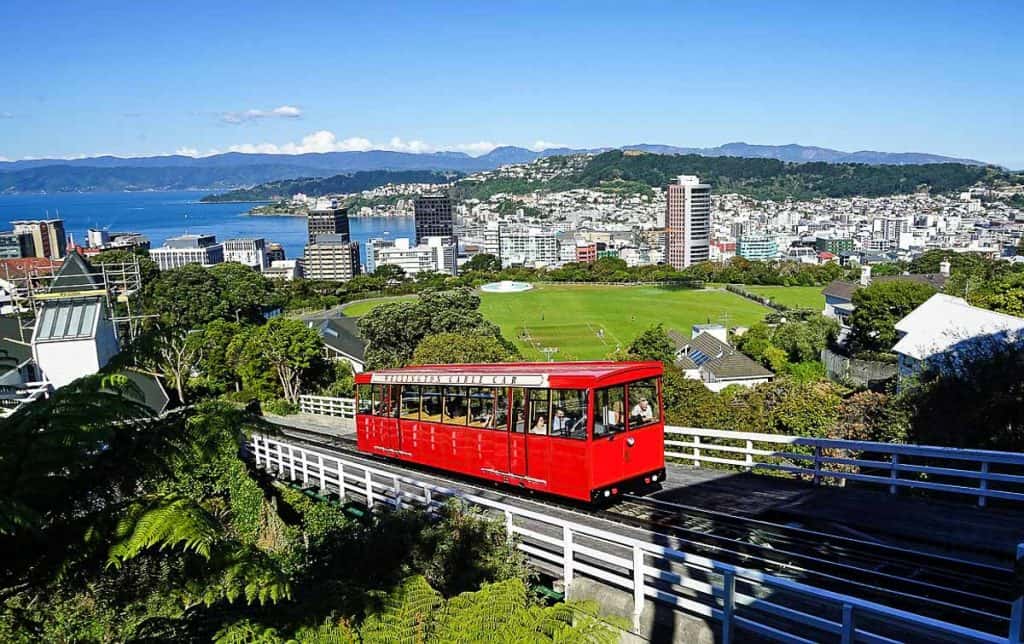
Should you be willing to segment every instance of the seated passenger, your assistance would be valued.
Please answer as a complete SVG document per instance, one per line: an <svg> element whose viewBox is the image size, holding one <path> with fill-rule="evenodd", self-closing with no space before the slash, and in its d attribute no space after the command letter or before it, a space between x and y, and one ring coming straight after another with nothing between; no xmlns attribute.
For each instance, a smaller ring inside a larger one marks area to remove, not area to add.
<svg viewBox="0 0 1024 644"><path fill-rule="evenodd" d="M538 415L534 425L530 431L531 434L546 435L547 433L547 426L546 419L544 415Z"/></svg>
<svg viewBox="0 0 1024 644"><path fill-rule="evenodd" d="M566 416L564 409L558 408L554 413L551 426L552 434L563 434L568 432L572 424L571 419Z"/></svg>
<svg viewBox="0 0 1024 644"><path fill-rule="evenodd" d="M516 419L514 424L513 431L516 432L523 433L525 430L526 421L522 410L517 410L516 415Z"/></svg>
<svg viewBox="0 0 1024 644"><path fill-rule="evenodd" d="M641 398L639 402L634 406L631 412L631 416L632 418L641 422L648 422L653 420L653 410L649 404L647 398Z"/></svg>

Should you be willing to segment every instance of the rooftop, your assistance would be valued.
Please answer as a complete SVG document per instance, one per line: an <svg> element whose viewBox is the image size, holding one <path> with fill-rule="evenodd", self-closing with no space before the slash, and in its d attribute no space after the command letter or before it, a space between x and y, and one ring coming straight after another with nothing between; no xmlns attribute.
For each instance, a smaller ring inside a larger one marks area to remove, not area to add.
<svg viewBox="0 0 1024 644"><path fill-rule="evenodd" d="M1007 342L1024 334L1024 319L972 306L963 299L943 294L935 294L897 323L894 328L904 336L894 346L892 351L920 360L952 350L965 342L979 342L986 338L997 338Z"/></svg>

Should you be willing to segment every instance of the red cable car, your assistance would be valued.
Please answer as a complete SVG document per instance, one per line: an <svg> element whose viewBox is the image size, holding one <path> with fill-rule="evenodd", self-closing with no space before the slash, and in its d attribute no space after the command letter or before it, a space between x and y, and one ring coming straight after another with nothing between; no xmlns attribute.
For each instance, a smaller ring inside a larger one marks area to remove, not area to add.
<svg viewBox="0 0 1024 644"><path fill-rule="evenodd" d="M356 373L357 393L356 430L360 451L584 501L612 498L631 487L664 480L664 429L661 392L662 365L658 362L568 362L434 365Z"/></svg>

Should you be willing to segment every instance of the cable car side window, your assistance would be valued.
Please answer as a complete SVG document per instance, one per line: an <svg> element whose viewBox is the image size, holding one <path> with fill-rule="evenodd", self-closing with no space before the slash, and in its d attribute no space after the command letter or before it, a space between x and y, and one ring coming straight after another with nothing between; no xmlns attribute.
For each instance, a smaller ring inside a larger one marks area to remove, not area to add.
<svg viewBox="0 0 1024 644"><path fill-rule="evenodd" d="M447 424L463 425L467 425L467 389L464 387L444 387L444 396L443 422Z"/></svg>
<svg viewBox="0 0 1024 644"><path fill-rule="evenodd" d="M595 414L593 435L595 439L619 433L625 431L625 387L621 385L597 390L595 400Z"/></svg>
<svg viewBox="0 0 1024 644"><path fill-rule="evenodd" d="M657 379L646 379L628 384L628 401L630 409L629 418L630 430L659 422L658 386Z"/></svg>
<svg viewBox="0 0 1024 644"><path fill-rule="evenodd" d="M533 435L548 435L548 421L550 416L549 401L549 390L543 389L528 389L530 402L529 433Z"/></svg>
<svg viewBox="0 0 1024 644"><path fill-rule="evenodd" d="M497 389L493 428L500 431L508 431L508 408L509 402L508 389L504 388Z"/></svg>
<svg viewBox="0 0 1024 644"><path fill-rule="evenodd" d="M526 411L524 407L524 390L521 388L512 388L512 408L511 431L518 433L523 433L527 430L526 415Z"/></svg>
<svg viewBox="0 0 1024 644"><path fill-rule="evenodd" d="M494 390L489 388L471 388L468 395L469 411L469 416L468 423L470 427L483 428L493 428L495 420L495 401Z"/></svg>
<svg viewBox="0 0 1024 644"><path fill-rule="evenodd" d="M357 413L362 414L371 414L373 409L372 396L372 389L370 384L360 384L357 388L358 408Z"/></svg>
<svg viewBox="0 0 1024 644"><path fill-rule="evenodd" d="M429 386L421 386L421 420L432 422L440 422L442 410L442 388Z"/></svg>
<svg viewBox="0 0 1024 644"><path fill-rule="evenodd" d="M401 418L409 420L418 420L420 411L420 387L417 385L403 385L401 393Z"/></svg>
<svg viewBox="0 0 1024 644"><path fill-rule="evenodd" d="M587 390L551 390L551 404L550 435L563 438L570 438L580 440L586 440L587 417Z"/></svg>

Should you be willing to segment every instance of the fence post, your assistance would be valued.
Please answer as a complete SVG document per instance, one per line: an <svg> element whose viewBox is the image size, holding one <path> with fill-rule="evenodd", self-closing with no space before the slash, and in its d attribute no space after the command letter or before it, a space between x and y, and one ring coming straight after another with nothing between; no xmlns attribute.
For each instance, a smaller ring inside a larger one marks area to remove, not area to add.
<svg viewBox="0 0 1024 644"><path fill-rule="evenodd" d="M367 503L367 507L372 508L374 504L374 497L372 481L372 473L367 467L365 470L364 468L366 489L365 494Z"/></svg>
<svg viewBox="0 0 1024 644"><path fill-rule="evenodd" d="M255 464L258 469L261 465L260 448L260 437L254 434L252 439L253 445L253 449Z"/></svg>
<svg viewBox="0 0 1024 644"><path fill-rule="evenodd" d="M734 622L733 618L735 610L735 573L732 571L726 571L723 575L723 610L722 633L722 644L732 644L733 640Z"/></svg>
<svg viewBox="0 0 1024 644"><path fill-rule="evenodd" d="M981 462L981 477L979 481L979 485L980 493L978 499L978 505L981 507L985 507L987 502L987 491L989 487L988 482L989 466L989 462Z"/></svg>
<svg viewBox="0 0 1024 644"><path fill-rule="evenodd" d="M510 543L513 541L514 537L513 526L513 513L509 510L504 510L505 520L505 525L506 529L507 537Z"/></svg>
<svg viewBox="0 0 1024 644"><path fill-rule="evenodd" d="M897 494L898 486L897 482L899 478L898 473L899 455L895 453L891 455L890 472L890 480L891 482L889 488L890 494L895 495Z"/></svg>
<svg viewBox="0 0 1024 644"><path fill-rule="evenodd" d="M854 607L850 604L844 603L842 607L842 621L841 644L853 644L855 635Z"/></svg>
<svg viewBox="0 0 1024 644"><path fill-rule="evenodd" d="M633 627L635 632L639 633L641 616L644 608L645 600L645 595L644 588L645 584L644 563L644 553L638 544L633 544L632 548L633 562Z"/></svg>
<svg viewBox="0 0 1024 644"><path fill-rule="evenodd" d="M573 581L574 565L573 535L570 527L567 525L563 527L563 575L565 590L564 588L565 599L569 599L570 595L570 589Z"/></svg>
<svg viewBox="0 0 1024 644"><path fill-rule="evenodd" d="M699 435L693 435L693 444L694 446L692 450L693 454L693 465L697 468L701 467L700 455L700 450L701 440Z"/></svg>
<svg viewBox="0 0 1024 644"><path fill-rule="evenodd" d="M815 445L813 455L813 470L814 472L812 482L815 485L819 485L821 480L821 465L822 449L820 445Z"/></svg>
<svg viewBox="0 0 1024 644"><path fill-rule="evenodd" d="M318 469L320 485L320 492L322 495L326 493L326 481L322 454L317 453L317 457Z"/></svg>
<svg viewBox="0 0 1024 644"><path fill-rule="evenodd" d="M1008 640L1009 644L1020 644L1024 639L1024 543L1020 543L1017 547L1015 565L1015 573L1016 585L1018 596L1013 600L1009 636Z"/></svg>
<svg viewBox="0 0 1024 644"><path fill-rule="evenodd" d="M399 478L396 474L393 477L393 488L395 496L395 506L396 510L401 509L402 505L402 495Z"/></svg>
<svg viewBox="0 0 1024 644"><path fill-rule="evenodd" d="M308 487L309 483L309 474L307 456L306 450L300 448L300 453L302 465L303 487Z"/></svg>
<svg viewBox="0 0 1024 644"><path fill-rule="evenodd" d="M293 481L297 480L295 462L295 450L293 446L289 445L288 444L289 461L291 473L290 479Z"/></svg>
<svg viewBox="0 0 1024 644"><path fill-rule="evenodd" d="M345 480L344 469L342 461L339 459L337 462L338 488L339 500L344 500L346 496L345 484Z"/></svg>
<svg viewBox="0 0 1024 644"><path fill-rule="evenodd" d="M425 485L423 486L424 496L425 510L429 513L433 513L432 502L432 494L430 488Z"/></svg>
<svg viewBox="0 0 1024 644"><path fill-rule="evenodd" d="M747 452L745 456L745 466L747 471L751 471L753 463L753 440L746 440L746 448Z"/></svg>

